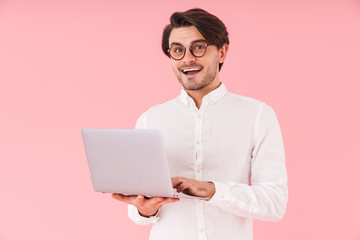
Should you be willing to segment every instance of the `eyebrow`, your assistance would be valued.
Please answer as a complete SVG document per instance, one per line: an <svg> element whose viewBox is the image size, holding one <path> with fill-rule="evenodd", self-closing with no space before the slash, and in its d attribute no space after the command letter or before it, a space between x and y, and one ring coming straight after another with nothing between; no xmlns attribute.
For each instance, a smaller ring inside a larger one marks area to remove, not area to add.
<svg viewBox="0 0 360 240"><path fill-rule="evenodd" d="M209 42L207 40L203 39L197 39L199 40L195 40L191 42L191 44L201 42ZM172 42L170 46L176 46L174 45L183 46L181 43L176 42Z"/></svg>

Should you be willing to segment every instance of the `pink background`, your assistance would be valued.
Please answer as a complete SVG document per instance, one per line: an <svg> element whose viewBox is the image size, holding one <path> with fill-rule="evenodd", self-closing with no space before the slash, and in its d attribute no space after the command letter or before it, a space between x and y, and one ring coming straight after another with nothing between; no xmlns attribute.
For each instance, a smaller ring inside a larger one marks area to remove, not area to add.
<svg viewBox="0 0 360 240"><path fill-rule="evenodd" d="M230 35L230 49L220 77L230 91L264 101L275 109L282 129L286 151L289 180L289 200L287 213L280 223L255 222L254 239L298 240L303 239L351 240L360 239L359 217L360 213L360 160L358 150L360 130L359 94L360 80L360 2L347 0L329 1L305 0L209 1L200 0L170 1L161 0L147 1L76 0L70 1L8 1L0 0L0 240L29 239L33 240L92 239L146 239L151 228L137 226L128 219L125 205L112 199L109 194L95 193L92 188L80 132L83 127L110 128L132 128L138 116L150 106L169 100L179 94L181 88L171 70L169 59L164 56L160 48L161 32L173 11L201 7L218 16L227 25Z"/></svg>

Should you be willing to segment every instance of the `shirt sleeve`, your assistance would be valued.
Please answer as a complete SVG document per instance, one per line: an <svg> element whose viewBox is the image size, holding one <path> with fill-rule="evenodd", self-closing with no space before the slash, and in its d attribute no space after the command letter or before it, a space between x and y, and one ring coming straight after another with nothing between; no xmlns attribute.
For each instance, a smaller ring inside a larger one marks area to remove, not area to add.
<svg viewBox="0 0 360 240"><path fill-rule="evenodd" d="M159 210L156 215L151 217L144 217L140 215L137 208L133 205L128 205L128 215L131 220L135 223L139 225L145 225L149 224L154 223L158 220L158 218ZM146 119L146 112L140 116L137 121L135 128L138 129L145 129L147 128Z"/></svg>
<svg viewBox="0 0 360 240"><path fill-rule="evenodd" d="M259 108L255 123L253 135L254 136L251 160L251 179L250 184L232 182L233 181L223 182L213 181L216 191L214 195L208 202L234 214L242 217L251 218L267 221L279 221L283 216L285 212L288 198L287 179L287 175L285 163L285 156L283 142L279 125L275 113L272 108L262 102Z"/></svg>
<svg viewBox="0 0 360 240"><path fill-rule="evenodd" d="M146 225L154 223L159 219L158 215L160 210L157 212L155 216L148 217L144 217L140 215L137 208L133 205L128 205L128 215L129 217L135 224L140 225Z"/></svg>

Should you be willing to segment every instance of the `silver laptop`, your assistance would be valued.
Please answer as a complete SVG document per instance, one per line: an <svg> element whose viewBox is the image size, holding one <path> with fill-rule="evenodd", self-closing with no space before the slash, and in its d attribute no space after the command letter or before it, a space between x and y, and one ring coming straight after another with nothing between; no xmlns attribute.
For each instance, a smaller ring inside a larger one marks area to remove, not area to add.
<svg viewBox="0 0 360 240"><path fill-rule="evenodd" d="M163 138L161 130L151 129L82 129L82 135L94 190L98 192L121 193L121 194L155 196L181 198L186 198L207 199L205 198L190 196L182 193L178 193L172 187L171 178L165 151Z"/></svg>

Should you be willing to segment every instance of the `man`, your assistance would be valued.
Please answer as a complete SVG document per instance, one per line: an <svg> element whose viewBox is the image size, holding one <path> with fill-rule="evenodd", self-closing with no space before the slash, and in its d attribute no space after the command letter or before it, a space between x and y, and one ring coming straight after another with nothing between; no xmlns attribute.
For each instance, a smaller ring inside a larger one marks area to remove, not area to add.
<svg viewBox="0 0 360 240"><path fill-rule="evenodd" d="M152 107L138 119L136 128L163 129L171 175L173 186L178 192L210 198L210 200L198 200L155 197L149 199L142 196L126 196L119 194L113 194L114 198L129 204L129 217L137 224L153 224L150 239L162 240L179 239L183 240L202 239L214 240L225 239L238 239L247 240L252 239L252 219L278 221L284 216L287 202L287 179L282 138L275 112L266 104L254 99L229 93L219 78L219 72L227 55L229 40L225 25L216 17L201 9L192 9L182 13L176 12L170 18L171 23L164 28L162 46L165 54L170 57L173 70L183 88L179 97L163 104Z"/></svg>

